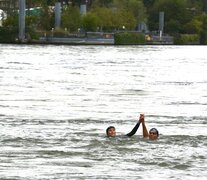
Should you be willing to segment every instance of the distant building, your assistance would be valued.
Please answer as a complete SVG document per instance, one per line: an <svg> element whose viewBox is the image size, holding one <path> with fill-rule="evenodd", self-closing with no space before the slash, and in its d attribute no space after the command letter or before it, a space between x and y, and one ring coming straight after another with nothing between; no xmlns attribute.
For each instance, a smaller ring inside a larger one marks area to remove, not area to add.
<svg viewBox="0 0 207 180"><path fill-rule="evenodd" d="M19 7L19 0L0 0L0 9L1 9L9 16L13 14L15 10L17 10Z"/></svg>

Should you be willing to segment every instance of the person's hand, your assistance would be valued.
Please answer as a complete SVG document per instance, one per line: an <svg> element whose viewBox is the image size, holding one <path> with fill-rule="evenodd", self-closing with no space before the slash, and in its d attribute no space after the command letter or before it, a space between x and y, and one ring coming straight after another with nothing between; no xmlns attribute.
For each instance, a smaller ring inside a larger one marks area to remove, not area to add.
<svg viewBox="0 0 207 180"><path fill-rule="evenodd" d="M139 121L140 122L142 122L143 124L144 120L144 114L140 114Z"/></svg>

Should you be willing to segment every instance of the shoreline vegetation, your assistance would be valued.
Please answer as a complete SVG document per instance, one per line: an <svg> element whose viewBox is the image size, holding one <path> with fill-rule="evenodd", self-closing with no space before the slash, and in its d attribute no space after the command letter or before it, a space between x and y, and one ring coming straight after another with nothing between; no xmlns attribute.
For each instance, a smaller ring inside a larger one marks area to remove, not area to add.
<svg viewBox="0 0 207 180"><path fill-rule="evenodd" d="M47 44L90 45L92 44L97 45L207 45L207 1L203 0L196 1L192 0L181 1L179 0L93 0L81 1L83 0L56 0L40 1L26 0L25 20L24 39L21 39L19 27L21 20L19 13L19 0L11 1L6 1L0 0L0 43ZM58 3L59 10L55 8Z"/></svg>
<svg viewBox="0 0 207 180"><path fill-rule="evenodd" d="M104 32L90 32L73 34L69 34L57 32L51 32L47 33L37 32L26 33L26 37L24 42L18 40L18 35L17 28L13 29L14 28L4 28L4 31L0 26L0 34L3 34L3 36L0 36L0 43L23 44L54 44L77 45L200 45L200 37L197 35L181 35L176 39L172 36L166 35L160 36L157 34L144 33L135 31L126 31L108 32L110 33Z"/></svg>

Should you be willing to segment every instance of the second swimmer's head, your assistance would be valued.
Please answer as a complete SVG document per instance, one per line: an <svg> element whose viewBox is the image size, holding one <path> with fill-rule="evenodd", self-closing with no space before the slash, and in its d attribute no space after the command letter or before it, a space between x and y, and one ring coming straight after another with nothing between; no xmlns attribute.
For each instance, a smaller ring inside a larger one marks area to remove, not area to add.
<svg viewBox="0 0 207 180"><path fill-rule="evenodd" d="M151 130L150 128L149 135L149 139L154 140L158 138L159 136L159 132L156 128L152 128Z"/></svg>

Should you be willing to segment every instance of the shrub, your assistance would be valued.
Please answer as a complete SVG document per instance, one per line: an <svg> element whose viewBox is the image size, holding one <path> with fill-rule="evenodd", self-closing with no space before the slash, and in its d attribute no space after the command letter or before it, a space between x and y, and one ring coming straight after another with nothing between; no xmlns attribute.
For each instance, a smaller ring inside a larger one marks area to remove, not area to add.
<svg viewBox="0 0 207 180"><path fill-rule="evenodd" d="M175 38L175 44L180 45L186 45L195 44L199 44L200 38L199 40L200 36L197 34L181 34Z"/></svg>
<svg viewBox="0 0 207 180"><path fill-rule="evenodd" d="M145 44L145 37L144 33L132 32L123 32L119 33L116 33L114 37L115 44L118 45L138 45Z"/></svg>
<svg viewBox="0 0 207 180"><path fill-rule="evenodd" d="M15 42L18 37L18 28L16 27L0 27L0 42L3 43L10 43Z"/></svg>
<svg viewBox="0 0 207 180"><path fill-rule="evenodd" d="M200 44L203 45L207 45L207 32L206 31L202 31L200 34Z"/></svg>

